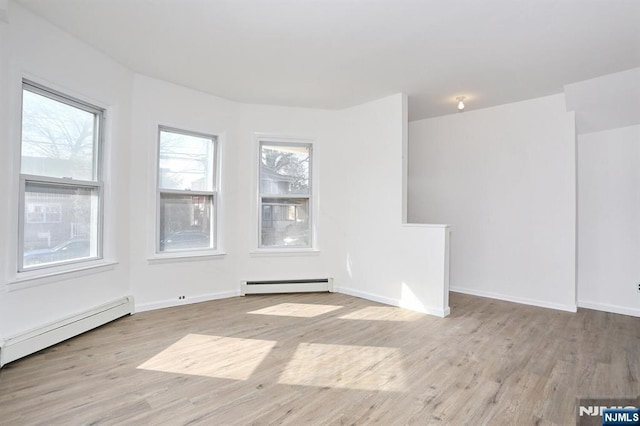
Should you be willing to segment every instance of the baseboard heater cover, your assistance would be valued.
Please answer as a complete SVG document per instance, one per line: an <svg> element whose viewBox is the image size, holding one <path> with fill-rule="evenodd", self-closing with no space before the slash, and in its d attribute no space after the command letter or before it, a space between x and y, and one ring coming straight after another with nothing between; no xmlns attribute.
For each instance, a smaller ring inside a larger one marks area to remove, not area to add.
<svg viewBox="0 0 640 426"><path fill-rule="evenodd" d="M105 324L121 317L134 313L134 300L132 295L98 306L81 313L54 322L42 327L5 339L0 348L0 367L7 363L11 362L68 339Z"/></svg>
<svg viewBox="0 0 640 426"><path fill-rule="evenodd" d="M333 278L323 278L321 279L309 279L287 280L255 281L243 281L241 287L241 296L249 294L261 294L284 293L313 292L333 292Z"/></svg>

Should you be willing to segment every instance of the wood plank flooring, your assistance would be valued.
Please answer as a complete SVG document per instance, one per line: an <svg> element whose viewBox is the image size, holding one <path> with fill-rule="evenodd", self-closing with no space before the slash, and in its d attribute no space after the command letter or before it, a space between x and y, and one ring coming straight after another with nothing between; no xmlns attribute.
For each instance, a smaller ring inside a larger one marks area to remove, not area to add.
<svg viewBox="0 0 640 426"><path fill-rule="evenodd" d="M148 312L124 318L5 366L0 372L0 425L70 425L93 424L174 425L194 424L217 425L434 424L515 425L544 424L570 425L576 423L576 402L579 397L629 398L640 395L640 318L583 310L574 314L459 294L451 294L452 315L444 320L343 295L321 293L240 297Z"/></svg>

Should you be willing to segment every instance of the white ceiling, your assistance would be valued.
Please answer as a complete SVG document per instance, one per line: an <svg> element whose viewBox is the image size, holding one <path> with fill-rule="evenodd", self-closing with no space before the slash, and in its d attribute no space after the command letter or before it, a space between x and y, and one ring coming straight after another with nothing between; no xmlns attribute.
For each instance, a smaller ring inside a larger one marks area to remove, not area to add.
<svg viewBox="0 0 640 426"><path fill-rule="evenodd" d="M244 0L16 0L21 4L74 35L101 50L136 72L242 102L322 108L342 108L401 92L409 94L410 120L455 113L455 96L465 95L469 110L563 92L563 85L640 66L640 0Z"/></svg>

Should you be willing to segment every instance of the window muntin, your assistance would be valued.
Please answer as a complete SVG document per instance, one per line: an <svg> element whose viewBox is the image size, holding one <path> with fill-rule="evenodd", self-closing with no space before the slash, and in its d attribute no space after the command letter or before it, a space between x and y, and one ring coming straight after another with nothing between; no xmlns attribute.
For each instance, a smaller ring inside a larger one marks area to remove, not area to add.
<svg viewBox="0 0 640 426"><path fill-rule="evenodd" d="M159 131L158 184L158 223L157 252L162 253L201 250L212 250L217 248L216 223L217 187L216 174L216 163L217 137L160 126Z"/></svg>
<svg viewBox="0 0 640 426"><path fill-rule="evenodd" d="M260 188L259 248L308 248L312 246L311 231L311 166L312 146L308 143L298 143L266 141L260 141L260 152L259 185Z"/></svg>
<svg viewBox="0 0 640 426"><path fill-rule="evenodd" d="M23 81L23 92L20 192L20 210L18 272L64 264L102 258L102 183L100 179L100 164L101 126L104 114L103 110L28 81Z"/></svg>

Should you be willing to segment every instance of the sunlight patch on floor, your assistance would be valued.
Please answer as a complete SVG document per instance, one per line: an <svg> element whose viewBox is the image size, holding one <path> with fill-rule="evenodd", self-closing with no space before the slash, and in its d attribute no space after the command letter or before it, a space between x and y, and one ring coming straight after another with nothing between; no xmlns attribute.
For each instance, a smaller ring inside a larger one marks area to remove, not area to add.
<svg viewBox="0 0 640 426"><path fill-rule="evenodd" d="M227 379L244 380L248 379L277 342L275 341L203 335L196 334L189 334L136 368L142 369L173 373L195 375Z"/></svg>
<svg viewBox="0 0 640 426"><path fill-rule="evenodd" d="M400 350L396 348L383 347L306 343L301 343L277 382L283 384L367 390L402 391L406 389L406 377L402 367L403 361Z"/></svg>
<svg viewBox="0 0 640 426"><path fill-rule="evenodd" d="M338 318L342 319L380 321L413 321L424 317L424 315L420 313L395 307L383 306L369 306L341 316Z"/></svg>
<svg viewBox="0 0 640 426"><path fill-rule="evenodd" d="M342 306L330 305L309 304L293 303L284 303L253 311L247 313L252 314L298 317L313 317L325 314L336 310L342 308Z"/></svg>

